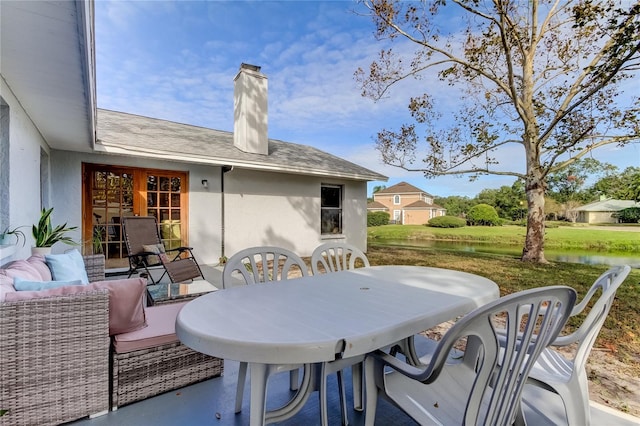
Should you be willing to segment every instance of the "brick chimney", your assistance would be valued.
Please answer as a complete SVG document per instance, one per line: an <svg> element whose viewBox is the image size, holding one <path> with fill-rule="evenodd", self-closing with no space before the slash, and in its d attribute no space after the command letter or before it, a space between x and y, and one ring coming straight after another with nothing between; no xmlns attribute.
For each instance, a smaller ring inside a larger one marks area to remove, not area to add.
<svg viewBox="0 0 640 426"><path fill-rule="evenodd" d="M261 67L242 63L239 71L234 80L234 146L245 152L268 155L267 77L260 72Z"/></svg>

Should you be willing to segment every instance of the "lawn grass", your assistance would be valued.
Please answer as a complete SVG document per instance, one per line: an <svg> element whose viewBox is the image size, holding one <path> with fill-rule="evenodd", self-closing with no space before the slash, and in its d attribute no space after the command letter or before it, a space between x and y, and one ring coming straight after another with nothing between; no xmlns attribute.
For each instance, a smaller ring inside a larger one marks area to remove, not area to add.
<svg viewBox="0 0 640 426"><path fill-rule="evenodd" d="M491 227L480 226L456 228L436 228L419 225L386 225L367 228L369 241L386 239L403 240L430 240L493 243L500 245L524 245L526 227L510 225ZM605 228L575 227L547 227L545 234L545 249L577 249L640 253L640 232L628 231L614 231Z"/></svg>
<svg viewBox="0 0 640 426"><path fill-rule="evenodd" d="M540 286L553 285L568 285L577 291L580 301L597 277L606 270L607 266L588 265L558 262L546 264L525 263L512 256L440 250L428 248L392 246L378 246L370 239L367 255L371 265L383 265L387 264L429 266L460 270L489 278L498 284L502 295ZM640 270L632 269L631 273L618 290L615 301L596 342L596 346L610 350L623 362L635 364L640 374L640 308ZM574 318L569 324L570 328L579 324L583 318Z"/></svg>

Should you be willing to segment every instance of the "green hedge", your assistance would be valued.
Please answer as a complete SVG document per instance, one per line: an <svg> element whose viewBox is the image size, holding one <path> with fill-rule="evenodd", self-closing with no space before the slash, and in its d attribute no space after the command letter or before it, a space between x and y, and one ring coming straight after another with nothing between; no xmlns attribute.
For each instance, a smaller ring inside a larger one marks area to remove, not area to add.
<svg viewBox="0 0 640 426"><path fill-rule="evenodd" d="M371 212L367 212L367 227L387 225L389 223L390 217L389 213L382 211L375 211Z"/></svg>
<svg viewBox="0 0 640 426"><path fill-rule="evenodd" d="M467 212L467 223L471 226L496 226L501 225L500 219L494 207L487 204L478 204L473 207Z"/></svg>
<svg viewBox="0 0 640 426"><path fill-rule="evenodd" d="M453 216L441 216L430 219L426 226L442 228L457 228L466 226L466 221L465 219Z"/></svg>

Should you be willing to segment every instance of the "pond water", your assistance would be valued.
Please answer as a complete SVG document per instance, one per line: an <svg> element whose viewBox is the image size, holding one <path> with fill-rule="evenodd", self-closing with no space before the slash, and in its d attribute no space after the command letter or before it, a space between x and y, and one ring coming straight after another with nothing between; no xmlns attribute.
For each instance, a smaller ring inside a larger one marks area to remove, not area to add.
<svg viewBox="0 0 640 426"><path fill-rule="evenodd" d="M609 252L567 250L550 250L545 249L545 256L547 260L552 261L587 264L594 265L608 265L612 266L626 264L634 268L640 268L640 253L635 254L628 252L621 252L619 253ZM522 246L498 246L492 244L454 242L449 242L426 240L411 240L375 239L375 245L395 245L419 247L427 247L442 250L447 250L486 253L500 254L516 256L520 256L522 252Z"/></svg>

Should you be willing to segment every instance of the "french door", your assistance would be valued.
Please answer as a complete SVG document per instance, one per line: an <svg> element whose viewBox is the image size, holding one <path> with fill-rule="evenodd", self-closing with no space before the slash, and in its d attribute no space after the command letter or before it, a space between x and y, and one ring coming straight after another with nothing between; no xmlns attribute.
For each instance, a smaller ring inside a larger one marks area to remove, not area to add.
<svg viewBox="0 0 640 426"><path fill-rule="evenodd" d="M158 222L161 238L167 249L188 245L188 172L158 170L83 163L83 237L85 253L104 253L108 269L128 267L127 251L122 232L121 218L128 216L155 216Z"/></svg>

